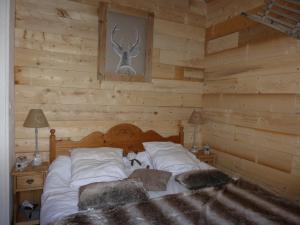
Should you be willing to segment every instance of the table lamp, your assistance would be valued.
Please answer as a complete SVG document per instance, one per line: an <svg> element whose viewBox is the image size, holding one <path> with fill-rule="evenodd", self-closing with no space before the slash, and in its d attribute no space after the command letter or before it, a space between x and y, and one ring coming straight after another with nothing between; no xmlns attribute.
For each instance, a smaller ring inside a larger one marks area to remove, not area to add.
<svg viewBox="0 0 300 225"><path fill-rule="evenodd" d="M204 121L202 116L201 113L202 112L198 112L194 110L191 115L188 121L188 123L193 125L194 126L193 143L192 147L190 151L194 153L195 153L199 150L198 149L196 145L196 130L197 126L203 124Z"/></svg>
<svg viewBox="0 0 300 225"><path fill-rule="evenodd" d="M34 158L32 162L33 166L38 166L42 164L42 160L39 152L38 143L38 128L49 127L48 121L47 120L42 110L40 109L31 109L28 114L26 119L23 125L25 127L31 128L35 128L35 149Z"/></svg>

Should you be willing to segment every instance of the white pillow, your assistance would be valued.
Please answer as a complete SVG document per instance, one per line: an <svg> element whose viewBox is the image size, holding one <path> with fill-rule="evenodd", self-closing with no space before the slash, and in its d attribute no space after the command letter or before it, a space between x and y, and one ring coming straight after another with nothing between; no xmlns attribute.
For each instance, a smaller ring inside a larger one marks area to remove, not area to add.
<svg viewBox="0 0 300 225"><path fill-rule="evenodd" d="M146 151L150 153L157 153L155 152L164 150L173 151L177 151L179 150L175 147L179 147L182 146L182 145L174 143L175 142L143 142L143 145Z"/></svg>
<svg viewBox="0 0 300 225"><path fill-rule="evenodd" d="M122 157L123 153L122 149L106 147L102 147L100 148L84 148L76 149L72 150L71 155L71 181L70 186L73 188L77 188L83 185L96 182L106 182L110 181L121 180L127 177L125 170L125 166Z"/></svg>
<svg viewBox="0 0 300 225"><path fill-rule="evenodd" d="M118 148L106 147L98 147L96 148L77 148L70 150L71 159L74 160L78 159L76 158L83 159L81 158L88 159L98 159L102 160L103 158L103 154L108 155L118 155L121 157L123 157L123 149Z"/></svg>
<svg viewBox="0 0 300 225"><path fill-rule="evenodd" d="M144 142L143 144L146 151L149 155L151 159L154 169L163 170L167 171L172 172L173 175L179 174L191 170L199 169L199 162L196 157L181 145L170 142Z"/></svg>

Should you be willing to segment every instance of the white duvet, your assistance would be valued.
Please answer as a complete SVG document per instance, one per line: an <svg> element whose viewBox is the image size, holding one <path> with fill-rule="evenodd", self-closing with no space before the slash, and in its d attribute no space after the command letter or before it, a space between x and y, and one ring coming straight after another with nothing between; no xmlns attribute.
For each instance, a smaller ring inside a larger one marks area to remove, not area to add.
<svg viewBox="0 0 300 225"><path fill-rule="evenodd" d="M78 212L78 188L71 188L70 184L71 182L71 161L70 157L66 156L59 156L51 165L46 179L44 187L44 191L42 195L41 203L42 205L41 209L40 224L43 225L51 224L63 217L74 213ZM174 176L172 176L168 183L166 191L156 192L149 192L150 198L160 197L165 195L178 193L183 192L188 190L182 186L174 180ZM124 162L127 166L124 172L129 175L132 171L130 171L128 159L124 158ZM213 168L208 165L202 162L198 161L199 168L206 169ZM145 158L143 154L142 152L142 158Z"/></svg>

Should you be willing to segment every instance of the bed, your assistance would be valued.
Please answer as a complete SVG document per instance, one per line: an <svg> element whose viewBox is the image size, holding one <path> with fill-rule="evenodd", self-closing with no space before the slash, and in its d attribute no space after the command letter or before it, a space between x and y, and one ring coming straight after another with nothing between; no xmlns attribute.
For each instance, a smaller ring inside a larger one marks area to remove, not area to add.
<svg viewBox="0 0 300 225"><path fill-rule="evenodd" d="M255 185L241 179L233 180L220 186L192 190L174 180L182 171L171 171L172 175L167 184L166 191L148 191L149 200L119 205L108 208L78 211L78 203L79 189L70 186L72 164L69 155L71 149L86 148L108 147L119 148L123 149L124 164L128 163L125 156L131 152L138 152L146 163L150 156L146 154L149 149L145 149L145 143L173 143L177 146L183 145L184 135L183 128L178 125L178 134L168 137L163 137L153 130L144 132L139 128L131 124L120 124L110 129L107 133L95 132L78 141L66 140L57 140L55 130L51 130L50 141L50 161L54 163L50 166L42 197L41 220L41 225L56 224L56 225L79 224L91 225L98 224L220 224L300 224L300 207L298 202L291 202L276 196ZM197 167L201 171L215 171L211 166L199 161L195 158ZM156 160L148 163L155 165ZM164 155L159 155L164 162ZM190 173L185 168L184 173ZM190 171L194 171L192 166Z"/></svg>
<svg viewBox="0 0 300 225"><path fill-rule="evenodd" d="M54 160L61 156L70 156L70 149L86 147L88 148L103 147L111 147L122 148L125 157L130 152L140 152L144 151L143 142L157 141L168 142L168 141L180 144L183 144L184 136L183 128L179 123L178 128L178 133L172 136L164 137L159 134L155 131L151 130L144 132L136 126L131 124L118 124L105 133L99 132L94 132L88 135L79 141L63 140L56 138L56 134L54 129L51 129L50 133L50 161L51 163L50 170L55 167L47 177L42 198L41 221L41 225L52 224L58 219L70 214L78 212L78 190L74 190L69 187L70 177L69 171L71 166L69 158L61 158L60 161L52 163ZM174 177L172 177L168 184L167 191L157 192L150 192L151 198L163 196L168 194L185 192L187 190L174 181ZM204 168L206 166L203 162ZM66 175L62 177L61 175Z"/></svg>

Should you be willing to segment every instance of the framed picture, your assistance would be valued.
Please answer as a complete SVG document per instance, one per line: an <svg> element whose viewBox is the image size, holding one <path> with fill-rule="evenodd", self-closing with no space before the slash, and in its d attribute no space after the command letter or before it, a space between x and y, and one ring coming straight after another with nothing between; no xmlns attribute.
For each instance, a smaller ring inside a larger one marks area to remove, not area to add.
<svg viewBox="0 0 300 225"><path fill-rule="evenodd" d="M99 38L98 61L98 78L102 80L135 81L151 81L152 50L153 36L153 30L154 14L145 11L107 3L100 3L99 12Z"/></svg>

